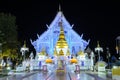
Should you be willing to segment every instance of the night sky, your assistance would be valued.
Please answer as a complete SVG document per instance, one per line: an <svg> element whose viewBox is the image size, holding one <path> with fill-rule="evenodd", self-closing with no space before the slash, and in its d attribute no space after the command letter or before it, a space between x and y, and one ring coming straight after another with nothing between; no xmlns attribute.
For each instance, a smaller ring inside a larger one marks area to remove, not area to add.
<svg viewBox="0 0 120 80"><path fill-rule="evenodd" d="M89 46L90 48L94 49L95 46L96 48L97 42L98 41L100 41L100 45L105 49L105 47L109 47L113 52L115 49L115 40L117 36L120 36L120 28L119 30L120 24L120 2L116 2L118 1L116 0L107 1L107 2L99 0L93 1L89 0L87 1L81 0L77 0L80 2L76 2L76 0L72 1L66 0L35 0L32 1L28 0L7 0L0 0L0 12L9 13L10 13L15 16L16 16L16 24L18 27L18 39L21 43L22 42L25 40L27 40L30 47L30 37L32 40L36 40L37 38L37 32L39 35L41 34L47 29L46 24L50 24L56 15L58 11L58 7L60 3L61 7L61 11L62 10L64 15L68 21L71 25L74 24L74 25L73 29L79 34L81 35L83 32L83 39L87 40L89 39L91 40Z"/></svg>

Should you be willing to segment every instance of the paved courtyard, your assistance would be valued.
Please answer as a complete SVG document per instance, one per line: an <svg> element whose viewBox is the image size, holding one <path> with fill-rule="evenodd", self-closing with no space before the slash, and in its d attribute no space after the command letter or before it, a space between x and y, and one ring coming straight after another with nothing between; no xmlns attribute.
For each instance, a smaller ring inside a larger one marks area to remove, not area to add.
<svg viewBox="0 0 120 80"><path fill-rule="evenodd" d="M30 72L22 72L16 73L12 75L1 78L0 79L1 80L112 80L112 78L111 77L107 77L104 73L100 73L87 71L81 71L80 73L68 72L48 72L36 71L32 71Z"/></svg>

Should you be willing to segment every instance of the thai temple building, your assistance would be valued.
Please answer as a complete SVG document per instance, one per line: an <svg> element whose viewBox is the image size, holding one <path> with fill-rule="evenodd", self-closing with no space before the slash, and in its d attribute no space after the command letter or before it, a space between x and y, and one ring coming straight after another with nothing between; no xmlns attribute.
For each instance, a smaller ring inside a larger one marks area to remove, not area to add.
<svg viewBox="0 0 120 80"><path fill-rule="evenodd" d="M78 53L79 51L83 51L83 53L89 43L89 40L87 41L83 39L83 35L84 34L80 35L76 32L73 29L73 25L70 25L70 24L66 19L63 13L59 7L59 10L57 14L52 22L49 26L47 24L47 28L48 27L46 31L40 35L37 35L38 39L37 39L34 41L30 40L32 45L33 45L36 51L36 53L39 53L44 49L46 53L50 56L52 56L55 52L55 50L58 54L62 49L64 55L67 55L68 51L70 54L74 54L73 55Z"/></svg>
<svg viewBox="0 0 120 80"><path fill-rule="evenodd" d="M86 48L89 44L89 40L87 41L83 39L83 35L79 35L78 33L73 30L73 26L71 26L64 16L62 10L61 12L60 8L52 23L48 26L47 30L42 34L41 35L37 35L38 37L39 38L34 41L31 40L31 43L34 47L36 51L36 55L34 60L32 56L30 58L31 60L29 62L30 66L30 70L39 69L43 70L44 71L50 71L48 72L54 71L58 72L75 71L79 71L81 69L90 69L93 70L93 66L94 64L93 60L94 55L91 55L91 58L88 58L87 53L85 53L85 50ZM23 66L26 67L25 64L28 62L24 61L23 62ZM79 69L77 68L81 68Z"/></svg>

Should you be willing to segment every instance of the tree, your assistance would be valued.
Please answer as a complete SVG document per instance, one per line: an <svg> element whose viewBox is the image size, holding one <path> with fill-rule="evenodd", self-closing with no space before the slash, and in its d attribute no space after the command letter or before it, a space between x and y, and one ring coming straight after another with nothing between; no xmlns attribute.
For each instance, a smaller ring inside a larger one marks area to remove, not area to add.
<svg viewBox="0 0 120 80"><path fill-rule="evenodd" d="M9 51L9 53L12 57L12 52L16 52L14 50L18 51L17 50L18 43L17 38L17 28L16 21L16 17L12 15L9 13L10 14L6 13L7 14L3 13L0 13L0 31L3 35L4 33L4 36L1 36L0 39L0 43L2 43L2 50L5 55L6 50L8 53Z"/></svg>

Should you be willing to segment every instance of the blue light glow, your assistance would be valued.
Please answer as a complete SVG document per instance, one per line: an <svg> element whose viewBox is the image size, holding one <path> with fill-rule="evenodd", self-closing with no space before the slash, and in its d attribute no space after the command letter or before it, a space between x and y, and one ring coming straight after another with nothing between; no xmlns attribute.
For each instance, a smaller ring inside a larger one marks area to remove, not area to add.
<svg viewBox="0 0 120 80"><path fill-rule="evenodd" d="M34 47L36 51L36 53L37 53L41 52L43 48L46 49L47 54L52 55L53 55L55 46L57 41L59 37L60 31L60 27L58 25L60 21L62 21L62 25L64 30L65 37L68 44L69 48L71 54L75 54L79 52L80 50L84 51L84 50L87 46L87 45L90 43L82 39L82 35L83 36L82 34L81 36L75 32L72 28L72 27L65 18L62 12L60 11L59 11L52 23L48 27L47 31L46 31L41 35L39 36L38 34L38 39L34 40L36 41L31 41L31 43Z"/></svg>

